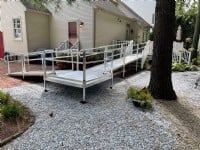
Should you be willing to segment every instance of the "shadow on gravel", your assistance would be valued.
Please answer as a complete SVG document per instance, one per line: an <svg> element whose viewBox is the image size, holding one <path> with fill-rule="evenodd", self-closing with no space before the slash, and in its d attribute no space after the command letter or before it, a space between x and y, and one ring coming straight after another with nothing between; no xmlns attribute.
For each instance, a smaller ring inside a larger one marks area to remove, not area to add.
<svg viewBox="0 0 200 150"><path fill-rule="evenodd" d="M183 125L183 126L187 127L190 132L197 138L198 138L198 141L200 141L200 118L199 118L193 114L191 110L187 108L188 107L182 104L178 101L166 101L158 100L161 105L166 109L180 121ZM200 142L199 143L200 145Z"/></svg>

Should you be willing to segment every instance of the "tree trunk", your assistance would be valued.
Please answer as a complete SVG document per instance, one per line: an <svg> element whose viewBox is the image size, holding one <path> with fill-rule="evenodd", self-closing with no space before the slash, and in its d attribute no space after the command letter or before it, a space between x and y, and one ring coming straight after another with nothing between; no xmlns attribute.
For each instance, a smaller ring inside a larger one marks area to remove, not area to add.
<svg viewBox="0 0 200 150"><path fill-rule="evenodd" d="M159 99L173 100L177 99L175 91L174 92L173 87L171 77L171 72L172 55L173 41L175 25L175 0L156 0L156 10L155 14L156 18L155 25L155 39L153 49L153 56L152 65L151 76L149 86L149 90L154 98Z"/></svg>
<svg viewBox="0 0 200 150"><path fill-rule="evenodd" d="M197 55L198 43L200 32L200 0L198 2L198 13L196 19L195 28L193 37L192 48L194 48L193 52L192 53L192 59L197 58Z"/></svg>

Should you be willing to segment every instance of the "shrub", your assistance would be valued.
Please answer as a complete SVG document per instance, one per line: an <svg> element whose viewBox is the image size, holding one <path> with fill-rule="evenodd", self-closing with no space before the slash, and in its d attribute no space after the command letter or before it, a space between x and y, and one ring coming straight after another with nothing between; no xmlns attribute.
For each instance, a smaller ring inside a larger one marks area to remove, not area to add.
<svg viewBox="0 0 200 150"><path fill-rule="evenodd" d="M172 71L182 72L187 71L198 71L198 69L196 65L194 65L190 64L190 65L178 63L174 63L173 65L172 63Z"/></svg>
<svg viewBox="0 0 200 150"><path fill-rule="evenodd" d="M172 64L172 70L175 71L180 72L184 72L186 67L186 65L184 64L179 63L176 63Z"/></svg>
<svg viewBox="0 0 200 150"><path fill-rule="evenodd" d="M3 107L1 111L2 116L6 119L17 119L22 117L23 113L23 108L14 103L15 104L11 104Z"/></svg>
<svg viewBox="0 0 200 150"><path fill-rule="evenodd" d="M149 39L150 41L154 41L154 32L150 32L149 35Z"/></svg>
<svg viewBox="0 0 200 150"><path fill-rule="evenodd" d="M146 88L145 88L141 90L139 90L133 87L132 87L130 88L129 88L127 92L128 98L132 99L134 101L138 102L141 108L152 108L152 101L153 99L151 95Z"/></svg>
<svg viewBox="0 0 200 150"><path fill-rule="evenodd" d="M10 94L9 93L5 93L1 91L0 92L0 104L3 105L8 105L8 104L12 98Z"/></svg>
<svg viewBox="0 0 200 150"><path fill-rule="evenodd" d="M194 65L198 65L196 66L200 65L200 53L199 55L198 53L197 58L193 58L191 64Z"/></svg>
<svg viewBox="0 0 200 150"><path fill-rule="evenodd" d="M198 69L196 65L190 65L189 71L198 71Z"/></svg>

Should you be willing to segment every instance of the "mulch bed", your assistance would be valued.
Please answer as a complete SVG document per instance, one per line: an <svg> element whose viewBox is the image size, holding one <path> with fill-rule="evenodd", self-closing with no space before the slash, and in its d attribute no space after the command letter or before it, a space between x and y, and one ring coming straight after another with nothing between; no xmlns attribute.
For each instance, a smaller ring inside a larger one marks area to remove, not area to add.
<svg viewBox="0 0 200 150"><path fill-rule="evenodd" d="M33 113L29 108L25 107L24 109L24 113L21 119L16 119L18 120L13 119L7 120L0 116L0 147L6 144L12 140L18 137L19 136L29 128L35 121L35 117ZM15 102L21 105L23 105L18 102Z"/></svg>

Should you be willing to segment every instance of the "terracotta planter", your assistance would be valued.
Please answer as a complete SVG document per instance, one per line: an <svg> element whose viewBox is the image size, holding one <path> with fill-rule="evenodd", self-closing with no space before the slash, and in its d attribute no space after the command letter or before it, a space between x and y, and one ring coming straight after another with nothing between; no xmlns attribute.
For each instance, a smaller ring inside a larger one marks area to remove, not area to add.
<svg viewBox="0 0 200 150"><path fill-rule="evenodd" d="M56 69L59 70L64 70L66 67L67 66L63 63L57 63L56 65Z"/></svg>

